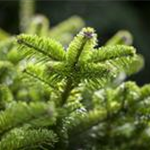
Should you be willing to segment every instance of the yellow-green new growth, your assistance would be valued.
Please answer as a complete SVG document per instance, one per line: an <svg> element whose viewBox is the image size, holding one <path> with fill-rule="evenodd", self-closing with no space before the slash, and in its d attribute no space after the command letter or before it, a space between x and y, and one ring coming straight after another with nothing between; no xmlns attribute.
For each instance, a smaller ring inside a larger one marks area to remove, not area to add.
<svg viewBox="0 0 150 150"><path fill-rule="evenodd" d="M0 92L7 91L1 96L0 107L1 105L0 120L0 150L36 149L43 150L47 149L58 150L75 150L79 149L88 150L94 149L95 150L104 149L104 150L113 148L121 150L132 149L133 146L140 148L144 146L148 147L148 144L143 142L143 137L148 141L149 138L145 131L149 129L149 104L150 86L146 85L141 88L132 82L121 83L116 81L121 74L128 75L135 73L143 67L143 59L136 53L136 49L124 42L117 41L98 48L97 36L93 28L88 27L82 29L73 39L67 48L55 40L50 38L39 35L23 34L17 36L16 44L18 47L17 51L26 58L17 65L19 80L17 76L14 81L16 84L12 84L10 92L7 86L0 85ZM6 71L5 68L9 71L12 67L11 63L5 64L2 62L0 69ZM18 86L20 95L13 89L13 85ZM139 134L143 135L138 137L139 144L135 135ZM125 139L129 140L128 144L124 145ZM19 70L23 68L22 74ZM144 127L139 131L140 126ZM25 96L19 96L23 93ZM15 100L18 95L19 99ZM1 84L5 84L4 80ZM20 78L24 79L22 82ZM117 141L119 137L120 142ZM113 142L108 142L108 140Z"/></svg>
<svg viewBox="0 0 150 150"><path fill-rule="evenodd" d="M35 36L22 34L17 37L19 45L22 46L18 49L24 51L27 57L32 57L36 58L37 62L41 61L41 60L45 62L45 66L46 66L43 77L37 72L35 71L36 76L40 78L44 81L44 78L50 83L58 78L58 82L63 81L64 89L67 89L63 93L62 97L66 97L64 101L67 99L68 95L71 91L76 86L81 83L93 87L99 88L111 82L122 72L127 74L131 74L136 72L140 70L143 64L140 57L135 53L135 49L131 46L121 45L106 46L98 48L94 48L97 46L97 36L93 28L88 27L82 29L72 41L69 45L66 51L61 44L49 38ZM32 73L33 75L34 70L33 68ZM140 65L134 65L139 64Z"/></svg>

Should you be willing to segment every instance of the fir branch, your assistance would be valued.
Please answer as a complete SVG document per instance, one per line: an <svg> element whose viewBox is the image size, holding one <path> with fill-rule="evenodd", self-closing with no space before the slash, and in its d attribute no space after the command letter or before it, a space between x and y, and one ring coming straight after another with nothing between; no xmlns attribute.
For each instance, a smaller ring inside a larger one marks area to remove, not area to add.
<svg viewBox="0 0 150 150"><path fill-rule="evenodd" d="M71 149L83 148L77 145L79 142L73 142L82 135L87 138L97 131L96 138L107 137L111 139L115 137L113 141L116 142L118 133L123 140L126 135L126 131L122 132L118 129L127 124L131 125L129 128L133 127L132 131L135 131L135 123L144 125L144 129L148 128L149 117L148 115L150 111L149 106L149 96L150 94L149 85L142 88L140 88L135 84L131 82L127 82L117 86L114 82L122 72L129 75L138 71L142 68L144 63L142 57L136 54L136 50L131 46L126 46L130 43L122 39L123 35L118 35L106 46L96 49L95 48L97 41L96 35L94 29L90 28L84 28L73 40L65 53L63 46L59 46L55 41L48 39L35 36L23 35L19 36L19 40L24 49L29 57L35 56L35 61L39 60L41 62L45 62L36 67L33 63L31 68L29 65L24 71L32 78L47 84L56 84L52 87L51 96L51 100L59 103L57 113L59 113L56 121L56 115L52 115L52 119L47 112L47 107L46 103L42 104L45 106L39 115L38 113L34 118L27 114L28 110L24 113L24 109L23 105L21 111L13 105L2 112L1 116L5 118L10 113L9 109L15 110L19 113L26 114L23 118L18 115L19 121L17 119L4 122L0 127L2 135L3 133L10 134L9 130L19 126L24 126L27 124L33 128L52 128L57 134L59 138L59 142L56 144L54 149L61 149L66 150L68 145L70 149L72 142L76 146ZM25 108L30 110L31 106L26 104ZM90 149L92 141L89 145L84 148ZM59 87L56 94L54 86ZM129 139L134 135L130 132ZM112 144L106 141L108 147ZM103 135L98 137L100 131ZM142 134L143 130L138 133ZM100 92L96 90L100 88ZM35 113L31 115L36 115L36 111ZM92 130L94 126L95 131ZM38 58L42 55L41 59ZM36 82L35 85L39 86ZM139 112L141 116L139 117Z"/></svg>
<svg viewBox="0 0 150 150"><path fill-rule="evenodd" d="M76 101L75 99L71 100L73 99L70 100L69 98L70 101L66 102L68 103L64 105L64 108L66 112L66 116L71 113L77 110L78 109L82 109L83 108L83 104L80 102L82 101L76 98ZM71 96L74 98L75 97L75 95ZM72 93L71 92L71 94L72 94Z"/></svg>
<svg viewBox="0 0 150 150"><path fill-rule="evenodd" d="M118 45L114 45L112 46L113 45L109 46L102 47L97 50L93 51L91 58L91 62L102 62L110 60L113 60L118 58L118 59L122 57L134 56L135 54L135 48L131 47L132 46Z"/></svg>
<svg viewBox="0 0 150 150"><path fill-rule="evenodd" d="M48 56L50 62L50 60L60 61L64 61L65 59L66 54L65 53L64 49L61 44L52 39L43 37L39 37L35 35L34 36L22 34L17 37L18 41L18 42L20 45L24 45L25 47L19 49L24 50L25 50L25 52L26 56L31 57L35 54L37 53L42 54L43 59L45 57L46 57L45 60Z"/></svg>
<svg viewBox="0 0 150 150"><path fill-rule="evenodd" d="M136 54L133 58L132 56L126 57L122 57L118 59L114 60L110 60L106 62L106 64L108 63L110 65L114 66L114 69L115 67L117 72L115 73L119 74L119 72L123 72L127 74L128 75L130 75L139 71L143 68L144 63L143 58L137 55Z"/></svg>
<svg viewBox="0 0 150 150"><path fill-rule="evenodd" d="M0 83L0 110L5 109L8 104L12 102L13 98L12 92L10 90L6 85L1 85Z"/></svg>
<svg viewBox="0 0 150 150"><path fill-rule="evenodd" d="M97 63L101 63L106 66L108 66L113 73L115 79L119 74L120 72L124 72L128 75L132 74L133 73L138 72L143 67L144 63L143 59L142 57L135 54L135 49L133 47L122 45L116 45L114 46L108 46L102 47L96 51L93 51L93 54L91 56L91 62Z"/></svg>
<svg viewBox="0 0 150 150"><path fill-rule="evenodd" d="M17 150L38 149L44 150L45 148L43 147L47 146L52 148L53 146L58 140L57 136L53 131L45 129L37 129L39 130L32 129L20 128L16 128L11 131L5 136L4 136L0 142L0 150Z"/></svg>
<svg viewBox="0 0 150 150"><path fill-rule="evenodd" d="M65 34L70 32L75 33L79 31L84 25L84 21L78 16L73 16L71 17L59 24L55 27L53 27L50 31L50 37L51 37L55 38L53 37L60 38L57 36L61 36L61 34Z"/></svg>
<svg viewBox="0 0 150 150"><path fill-rule="evenodd" d="M96 35L94 31L94 29L90 28L83 28L82 30L74 39L70 44L67 50L67 58L68 64L74 68L75 68L78 62L79 61L83 62L86 60L82 59L88 57L88 56L91 50L95 45L96 47ZM85 54L86 56L86 57L84 56Z"/></svg>
<svg viewBox="0 0 150 150"><path fill-rule="evenodd" d="M57 62L59 61L55 62L51 61L46 64L45 74L48 74L49 78L51 75L57 75L58 80L60 77L60 81L62 79L66 79L64 78L69 77L70 73L70 69L67 63L66 65L66 62ZM57 80L56 78L55 80Z"/></svg>
<svg viewBox="0 0 150 150"><path fill-rule="evenodd" d="M15 127L18 126L22 125L40 117L41 116L46 115L44 114L49 114L50 117L53 118L53 111L50 111L54 108L51 109L52 105L46 103L40 102L36 102L28 104L24 102L20 102L13 104L5 110L0 112L0 133L2 134ZM49 113L50 112L52 113Z"/></svg>
<svg viewBox="0 0 150 150"><path fill-rule="evenodd" d="M66 83L65 88L61 96L61 105L63 105L67 102L66 101L70 95L70 93L73 88L73 83L71 79L68 79Z"/></svg>
<svg viewBox="0 0 150 150"><path fill-rule="evenodd" d="M120 30L122 31L119 31L111 38L106 42L106 45L118 45L116 44L123 45L132 45L133 41L133 39L131 33L125 30Z"/></svg>
<svg viewBox="0 0 150 150"><path fill-rule="evenodd" d="M76 68L79 61L81 62L83 61L84 63L85 56L84 58L82 53L86 54L85 53L87 52L86 56L87 56L89 51L95 46L96 40L96 36L93 29L91 28L84 28L74 39L69 46L67 50L67 62L71 70L69 71L76 71ZM62 94L62 104L64 104L68 97L70 93L73 88L73 83L72 79L75 80L76 80L76 77L74 78L71 77L71 73L69 78L68 76L68 78L66 84L66 86L64 92Z"/></svg>
<svg viewBox="0 0 150 150"><path fill-rule="evenodd" d="M14 66L11 62L7 61L0 61L0 83L6 84L9 85L13 83L13 80L16 73L14 67Z"/></svg>
<svg viewBox="0 0 150 150"><path fill-rule="evenodd" d="M87 63L83 65L82 66L80 70L80 73L81 79L88 79L86 80L90 79L93 80L91 79L95 80L93 79L99 79L103 77L107 76L107 74L111 73L111 72L113 68L111 68L111 66L98 63L97 64L93 63Z"/></svg>
<svg viewBox="0 0 150 150"><path fill-rule="evenodd" d="M25 73L33 79L41 82L41 83L45 83L43 84L50 86L48 87L54 88L53 85L48 82L44 79L36 75L36 74L29 71L27 70L29 69L25 69L24 71L23 69L23 73Z"/></svg>
<svg viewBox="0 0 150 150"><path fill-rule="evenodd" d="M57 85L59 83L64 79L66 75L65 70L67 70L64 65L63 63L58 62L54 62L50 63L49 61L49 63L45 65L39 64L31 64L29 63L23 71L23 77L21 78L23 78L30 82L31 84L31 82L36 80L37 81L41 82L43 84L47 85L52 89L56 90L56 91L58 90ZM25 72L26 75L24 75Z"/></svg>
<svg viewBox="0 0 150 150"><path fill-rule="evenodd" d="M148 98L150 95L150 84L148 84L144 85L141 89L141 95L142 99Z"/></svg>
<svg viewBox="0 0 150 150"><path fill-rule="evenodd" d="M72 16L61 23L57 25L56 26L51 28L49 34L50 37L55 39L62 43L64 45L68 45L69 42L73 39L73 35L77 33L82 27L84 27L85 24L83 19L78 16Z"/></svg>
<svg viewBox="0 0 150 150"><path fill-rule="evenodd" d="M29 22L29 27L27 28L26 33L29 34L35 35L35 34L39 36L48 36L49 30L49 22L47 18L45 16L41 15L37 15L32 18L30 24Z"/></svg>
<svg viewBox="0 0 150 150"><path fill-rule="evenodd" d="M12 48L14 44L14 38L11 37L11 38L6 39L0 42L0 59L3 60L7 60L7 54Z"/></svg>
<svg viewBox="0 0 150 150"><path fill-rule="evenodd" d="M88 112L84 113L82 111L78 110L70 115L70 121L67 127L66 128L68 129L68 133L70 137L74 137L74 136L84 132L90 129L94 126L98 125L101 121L104 121L107 117L107 110L103 109L94 109L96 110L92 110Z"/></svg>
<svg viewBox="0 0 150 150"><path fill-rule="evenodd" d="M20 10L19 14L20 20L20 29L22 32L26 31L28 27L32 17L33 17L33 16L35 9L35 0L27 1L29 0L20 0Z"/></svg>
<svg viewBox="0 0 150 150"><path fill-rule="evenodd" d="M83 131L76 133L73 137L71 134L70 139L70 146L68 147L72 147L71 145L73 144L78 145L76 144L80 142L76 142L74 136L77 138L78 137L79 139L85 137L85 135L87 140L93 134L93 138L99 140L100 138L104 138L106 135L106 138L111 137L116 137L118 133L120 136L121 134L120 138L123 138L127 136L129 137L129 135L126 135L128 131L124 131L128 130L132 132L130 137L133 141L132 137L134 130L137 132L135 126L135 122L139 121L138 122L138 126L140 123L141 125L145 124L143 130L139 133L143 134L144 130L148 128L148 122L145 122L147 118L141 120L137 119L136 115L140 112L144 114L143 115L142 118L147 115L149 114L149 109L145 109L145 105L139 104L139 102L143 102L143 99L146 99L147 95L149 98L149 90L150 88L148 84L146 87L142 87L145 89L145 93L147 93L143 95L140 91L140 89L136 84L131 82L127 82L119 86L118 88L114 89L109 89L111 88L106 89L105 98L106 100L107 98L107 107L103 106L101 106L96 109L104 109L106 112L106 114L109 112L109 118L106 116L102 122L98 122L98 123L88 128L85 128L85 131L80 125L80 128L75 128ZM73 117L70 121L75 123L77 120L72 121ZM70 127L74 126L69 122L70 126L68 127ZM85 127L88 127L89 123L88 124L87 122ZM100 137L101 133L102 135L104 134L105 136ZM110 126L110 129L108 130L107 126ZM86 141L81 141L82 144ZM142 141L141 137L138 139ZM139 107L139 105L142 105L142 107ZM126 125L130 125L126 128ZM118 139L114 139L115 142ZM92 120L90 123L93 124ZM145 95L145 97L145 98L142 97ZM79 117L75 117L76 119ZM93 140L91 144L94 142ZM149 105L150 104L146 105L149 106ZM137 109L140 108L141 108L142 109ZM148 111L143 111L146 110ZM83 117L84 119L84 114ZM84 124L83 122L82 125Z"/></svg>
<svg viewBox="0 0 150 150"><path fill-rule="evenodd" d="M41 81L39 82L46 84L44 85L48 85L50 88L54 88L53 84L52 84L46 80L46 77L43 77L43 73L44 75L43 70L44 69L40 68L40 66L29 65L23 70L23 74L24 73L29 76L27 79L29 79L29 81L30 83L31 81L30 80L31 79L28 78L31 77L33 80ZM25 76L24 77L25 79Z"/></svg>

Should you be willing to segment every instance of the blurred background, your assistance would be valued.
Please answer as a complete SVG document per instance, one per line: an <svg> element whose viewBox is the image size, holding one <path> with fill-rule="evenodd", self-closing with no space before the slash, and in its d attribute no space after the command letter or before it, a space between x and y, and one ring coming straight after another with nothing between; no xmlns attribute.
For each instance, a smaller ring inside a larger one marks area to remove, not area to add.
<svg viewBox="0 0 150 150"><path fill-rule="evenodd" d="M42 0L38 0L36 3L36 13L45 14L50 20L50 26L53 26L62 21L68 18L73 15L78 15L83 18L86 23L86 25L95 28L98 34L99 44L102 45L113 35L119 30L124 29L129 30L132 34L134 38L134 45L137 49L138 53L140 53L144 56L145 60L145 68L139 73L131 77L132 80L136 80L139 85L142 85L146 83L150 83L150 2L146 2L124 1L116 1L110 2L112 1L90 0L80 0L82 1L68 0L64 1L52 0L46 1ZM10 1L6 0L0 0L0 27L8 32L12 34L19 34L19 1L11 0Z"/></svg>

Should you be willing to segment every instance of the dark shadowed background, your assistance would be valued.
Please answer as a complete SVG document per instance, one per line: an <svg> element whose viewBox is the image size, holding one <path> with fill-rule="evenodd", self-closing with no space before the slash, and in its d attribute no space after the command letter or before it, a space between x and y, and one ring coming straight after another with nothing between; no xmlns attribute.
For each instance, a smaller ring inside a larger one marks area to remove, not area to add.
<svg viewBox="0 0 150 150"><path fill-rule="evenodd" d="M150 2L143 2L137 1L139 2L131 1L105 1L91 0L79 1L72 0L64 1L52 0L46 1L42 0L38 0L36 4L36 12L42 14L46 15L50 20L51 26L55 25L65 19L66 19L75 14L81 16L86 22L87 26L91 26L95 28L98 33L99 40L99 44L102 45L115 33L120 29L124 29L128 30L133 34L134 40L134 45L137 49L138 53L141 53L145 58L146 63L144 69L139 73L129 78L135 80L141 85L145 83L150 83ZM19 33L19 14L18 16L19 8L19 1L9 0L11 1L4 0L0 0L0 27L13 34Z"/></svg>

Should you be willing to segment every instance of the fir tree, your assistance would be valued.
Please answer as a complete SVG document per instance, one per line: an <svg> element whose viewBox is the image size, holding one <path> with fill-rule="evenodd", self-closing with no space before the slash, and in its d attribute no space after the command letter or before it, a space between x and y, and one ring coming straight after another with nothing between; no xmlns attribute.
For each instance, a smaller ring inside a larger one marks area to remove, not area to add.
<svg viewBox="0 0 150 150"><path fill-rule="evenodd" d="M2 96L11 101L2 101L2 108L0 115L1 136L0 149L10 149L14 150L21 149L65 149L63 150L72 149L90 149L139 149L148 148L149 144L144 142L150 138L146 131L149 129L148 122L149 117L148 102L150 91L150 86L148 85L141 88L132 82L123 82L118 78L120 74L131 75L131 74L139 71L143 65L143 60L141 56L137 55L134 47L125 45L125 42L120 45L115 42L99 48L97 46L97 36L93 28L87 28L83 28L72 41L66 49L58 42L53 39L32 35L22 34L17 36L18 50L24 54L24 56L28 58L26 61L26 65L23 69L23 79L32 87L38 85L41 90L48 89L49 96L45 101L42 97L38 102L32 100L28 101L21 100L17 101L11 99L9 95L10 94ZM4 88L5 94L9 91L5 88ZM140 137L137 138L136 134L140 134ZM124 140L129 141L125 144Z"/></svg>
<svg viewBox="0 0 150 150"><path fill-rule="evenodd" d="M103 46L99 48L97 36L94 29L90 27L83 28L72 40L73 33L76 33L83 24L82 20L78 17L74 17L53 28L49 31L48 20L43 16L38 16L31 21L31 24L26 24L22 29L24 33L14 37L2 31L0 38L3 39L0 43L0 150L24 150L28 149L33 150L122 150L148 150L150 145L149 143L150 135L149 119L150 95L150 84L139 87L135 82L129 81L125 81L126 77L140 71L144 65L143 57L137 53L135 48L132 46L132 37L130 33L126 31L120 31L116 34ZM63 39L66 35L70 35L64 42ZM79 23L74 25L74 20Z"/></svg>

